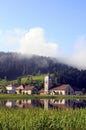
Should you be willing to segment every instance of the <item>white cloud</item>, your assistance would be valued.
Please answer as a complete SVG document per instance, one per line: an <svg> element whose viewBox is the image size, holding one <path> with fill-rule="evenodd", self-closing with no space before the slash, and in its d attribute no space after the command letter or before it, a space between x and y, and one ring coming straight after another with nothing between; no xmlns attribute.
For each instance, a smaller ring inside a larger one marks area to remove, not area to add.
<svg viewBox="0 0 86 130"><path fill-rule="evenodd" d="M19 51L23 53L30 54L34 54L38 55L45 56L57 57L58 55L58 45L56 43L52 42L47 42L44 36L44 30L41 28L33 28L29 30L30 31L26 33L20 40L20 46Z"/></svg>
<svg viewBox="0 0 86 130"><path fill-rule="evenodd" d="M25 31L20 29L14 29L12 30L6 30L2 32L1 31L0 40L0 51L14 51L18 49L19 45L20 39L25 33Z"/></svg>
<svg viewBox="0 0 86 130"><path fill-rule="evenodd" d="M33 28L28 31L20 29L14 28L16 29L10 30L0 31L0 51L15 51L20 52L26 54L31 54L29 55L33 54L37 55L46 56L57 57L58 55L58 45L56 43L52 42L50 42L46 41L45 37L44 36L44 32L43 28L39 28L39 27L37 28Z"/></svg>
<svg viewBox="0 0 86 130"><path fill-rule="evenodd" d="M62 51L60 50L59 49L58 44L53 42L46 41L44 34L44 32L43 28L33 28L28 31L19 29L8 30L6 31L0 31L0 51L16 51L21 52L27 54L34 54L43 56L58 57L62 56L62 58L60 58L60 62L61 61L70 65L77 67L81 69L86 69L86 38L84 37L80 37L75 44L74 49L74 51L73 51L71 56L67 58L65 54L63 55L60 54L62 53L58 53Z"/></svg>
<svg viewBox="0 0 86 130"><path fill-rule="evenodd" d="M80 69L86 69L86 41L85 37L80 37L75 44L74 48L74 52L73 52L71 57L70 58L66 58L65 62L68 64L69 64L76 67Z"/></svg>

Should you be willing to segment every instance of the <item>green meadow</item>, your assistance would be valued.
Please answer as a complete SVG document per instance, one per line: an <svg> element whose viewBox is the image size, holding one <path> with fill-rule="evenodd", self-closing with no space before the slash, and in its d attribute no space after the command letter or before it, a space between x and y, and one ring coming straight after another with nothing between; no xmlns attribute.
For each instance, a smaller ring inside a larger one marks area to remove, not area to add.
<svg viewBox="0 0 86 130"><path fill-rule="evenodd" d="M29 95L15 94L0 94L0 98L1 100L4 99L86 99L86 95L43 95L37 94L39 95L35 94L36 95L32 94L34 95Z"/></svg>
<svg viewBox="0 0 86 130"><path fill-rule="evenodd" d="M86 109L82 109L72 110L73 109L67 110L54 110L56 109L50 110L45 110L38 108L30 109L32 108L26 109L16 109L0 108L0 130L86 130Z"/></svg>

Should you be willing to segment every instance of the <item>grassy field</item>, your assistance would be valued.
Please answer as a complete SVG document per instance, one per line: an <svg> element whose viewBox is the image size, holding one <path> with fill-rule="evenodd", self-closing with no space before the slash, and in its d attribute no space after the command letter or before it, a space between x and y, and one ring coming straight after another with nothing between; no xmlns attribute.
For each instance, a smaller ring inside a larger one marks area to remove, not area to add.
<svg viewBox="0 0 86 130"><path fill-rule="evenodd" d="M82 109L72 110L72 108L69 112L69 110L47 110L49 111L45 110L36 108L32 109L14 109L0 108L0 130L86 130L86 109Z"/></svg>
<svg viewBox="0 0 86 130"><path fill-rule="evenodd" d="M43 81L45 76L47 75L42 74L44 75L35 76L31 76L32 78L32 80L42 80ZM21 77L21 82L23 85L26 81L28 77L29 76L23 76L25 77ZM15 83L16 85L17 81L18 80L11 80L13 81L9 81L9 83Z"/></svg>
<svg viewBox="0 0 86 130"><path fill-rule="evenodd" d="M81 99L86 99L86 95L79 96L75 95L69 95L71 96L65 95L66 96L58 95L26 95L18 94L20 95L16 94L0 94L0 99L38 99L42 98L45 99L52 99L50 98L55 99L78 99L76 98Z"/></svg>

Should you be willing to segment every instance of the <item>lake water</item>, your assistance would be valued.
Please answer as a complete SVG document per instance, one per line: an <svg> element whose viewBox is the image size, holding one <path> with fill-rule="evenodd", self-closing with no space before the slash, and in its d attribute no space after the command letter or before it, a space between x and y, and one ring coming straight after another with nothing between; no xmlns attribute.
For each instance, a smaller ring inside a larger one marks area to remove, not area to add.
<svg viewBox="0 0 86 130"><path fill-rule="evenodd" d="M22 100L0 100L0 105L1 107L16 108L39 108L48 109L46 110L51 109L70 109L85 108L86 106L86 100L76 99L72 100L68 99L38 99L40 100L32 99L24 100L26 99Z"/></svg>

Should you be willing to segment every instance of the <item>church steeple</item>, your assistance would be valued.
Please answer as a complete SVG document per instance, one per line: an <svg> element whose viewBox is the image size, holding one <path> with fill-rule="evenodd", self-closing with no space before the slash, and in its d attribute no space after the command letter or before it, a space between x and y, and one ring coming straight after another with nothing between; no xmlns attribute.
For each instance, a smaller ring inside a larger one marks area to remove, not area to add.
<svg viewBox="0 0 86 130"><path fill-rule="evenodd" d="M45 94L49 94L49 90L52 86L52 81L50 77L50 76L49 72L48 75L45 77L44 82L44 92Z"/></svg>

